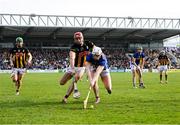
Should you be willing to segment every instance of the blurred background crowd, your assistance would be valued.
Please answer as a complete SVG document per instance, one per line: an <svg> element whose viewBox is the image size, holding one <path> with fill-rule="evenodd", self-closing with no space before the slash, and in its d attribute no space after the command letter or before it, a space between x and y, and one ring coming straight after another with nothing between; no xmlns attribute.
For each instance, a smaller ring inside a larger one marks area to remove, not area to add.
<svg viewBox="0 0 180 125"><path fill-rule="evenodd" d="M68 67L69 65L69 49L30 49L30 51L33 57L32 66L28 67L31 69L63 69ZM126 50L122 48L118 49L104 49L103 51L106 55L108 59L109 67L112 69L125 69L129 68L129 61L127 57L125 56L127 52L128 53L133 53L133 51L131 50ZM152 49L144 49L145 57L145 64L144 68L150 69L155 68L155 63L156 65L157 58L161 50L162 49L156 49L150 50ZM172 68L175 68L179 69L180 67L180 48L163 48L165 49L167 54L171 61L172 65L171 69ZM0 69L2 70L7 69L11 69L10 65L9 64L9 59L10 55L9 53L9 49L1 49L0 52Z"/></svg>

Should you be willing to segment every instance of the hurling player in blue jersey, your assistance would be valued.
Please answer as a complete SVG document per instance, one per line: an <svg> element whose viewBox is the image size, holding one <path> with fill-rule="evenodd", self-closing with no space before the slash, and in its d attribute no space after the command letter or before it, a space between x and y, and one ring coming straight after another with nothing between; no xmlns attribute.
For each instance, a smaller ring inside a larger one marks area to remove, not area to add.
<svg viewBox="0 0 180 125"><path fill-rule="evenodd" d="M145 56L145 53L144 55L142 47L138 47L136 52L134 53L132 62L134 66L132 70L133 76L133 83L134 87L136 87L135 84L136 86L135 80L136 82L136 73L138 75L139 79L139 88L145 88L142 77L142 71L144 66L145 58L144 60Z"/></svg>
<svg viewBox="0 0 180 125"><path fill-rule="evenodd" d="M106 56L102 53L102 51L100 47L94 47L92 52L86 57L86 67L87 73L90 83L90 84L94 91L96 99L96 104L100 102L99 92L98 85L98 79L100 75L102 81L103 82L106 89L109 94L111 94L112 90L112 86L110 73L109 71L108 64Z"/></svg>

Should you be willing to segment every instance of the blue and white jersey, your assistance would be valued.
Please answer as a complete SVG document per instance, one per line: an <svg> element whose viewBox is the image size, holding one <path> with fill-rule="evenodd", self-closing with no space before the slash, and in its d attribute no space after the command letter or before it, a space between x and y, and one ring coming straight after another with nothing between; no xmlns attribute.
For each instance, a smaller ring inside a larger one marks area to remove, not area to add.
<svg viewBox="0 0 180 125"><path fill-rule="evenodd" d="M137 52L135 53L134 53L133 57L135 58L135 62L137 65L141 65L144 57L145 57L145 54L143 52L139 53L141 52Z"/></svg>
<svg viewBox="0 0 180 125"><path fill-rule="evenodd" d="M99 60L94 60L93 55L91 52L90 54L86 56L86 61L91 63L91 64L97 68L99 66L104 66L104 70L108 69L109 68L107 59L105 55L103 53L101 56Z"/></svg>

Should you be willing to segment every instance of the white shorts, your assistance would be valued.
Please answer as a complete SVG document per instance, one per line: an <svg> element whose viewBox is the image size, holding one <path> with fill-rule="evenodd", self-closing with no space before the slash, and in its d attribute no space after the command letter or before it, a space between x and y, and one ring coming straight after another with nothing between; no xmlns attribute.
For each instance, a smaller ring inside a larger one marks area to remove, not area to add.
<svg viewBox="0 0 180 125"><path fill-rule="evenodd" d="M11 77L15 75L21 74L21 75L25 73L26 71L26 69L24 68L13 68L13 69L11 73Z"/></svg>
<svg viewBox="0 0 180 125"><path fill-rule="evenodd" d="M137 69L137 68L140 69L140 66L135 67L137 66L134 65L131 65L130 67L132 72L133 71Z"/></svg>
<svg viewBox="0 0 180 125"><path fill-rule="evenodd" d="M109 75L110 75L110 73L109 69L106 69L104 70L100 73L101 78L102 77ZM92 66L90 68L91 72L95 72L96 70L96 68Z"/></svg>
<svg viewBox="0 0 180 125"><path fill-rule="evenodd" d="M132 71L136 69L137 68L133 65L130 65L131 72Z"/></svg>
<svg viewBox="0 0 180 125"><path fill-rule="evenodd" d="M66 72L69 73L76 73L85 72L85 67L75 67L74 70L74 72L71 67L68 67Z"/></svg>
<svg viewBox="0 0 180 125"><path fill-rule="evenodd" d="M168 69L167 65L160 65L159 67L159 71L163 72L161 71L167 71Z"/></svg>

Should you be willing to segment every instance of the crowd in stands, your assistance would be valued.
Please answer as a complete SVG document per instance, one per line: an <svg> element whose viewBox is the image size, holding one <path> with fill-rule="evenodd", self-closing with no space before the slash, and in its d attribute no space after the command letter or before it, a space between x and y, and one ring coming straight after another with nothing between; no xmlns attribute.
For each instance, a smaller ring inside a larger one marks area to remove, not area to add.
<svg viewBox="0 0 180 125"><path fill-rule="evenodd" d="M33 57L32 66L28 67L31 69L63 69L68 67L69 65L69 50L67 49L30 49L30 51ZM127 57L124 55L127 53L132 53L132 51L126 50L122 48L120 49L113 49L115 50L109 49L104 49L103 51L106 55L107 56L110 68L115 69L124 69L129 68L129 61ZM150 68L148 69L154 68L160 51L162 50L158 49L153 49L155 50L148 49L144 49L144 52L146 56L145 59L145 68ZM180 68L179 63L180 65L180 48L173 48L169 49L169 48L165 50L167 51L170 56L169 57L171 60L172 64L172 68ZM7 49L1 49L0 52L0 69L11 69L10 65L9 64L9 55L10 57L9 50Z"/></svg>
<svg viewBox="0 0 180 125"><path fill-rule="evenodd" d="M0 49L0 69L11 69L10 65L8 64L10 64L9 61L10 53L9 55L9 50L7 49Z"/></svg>
<svg viewBox="0 0 180 125"><path fill-rule="evenodd" d="M30 50L30 51L33 57L32 66L29 68L36 69L63 69L69 66L68 62L69 64L68 55L68 50L66 49L61 50L59 49L34 49Z"/></svg>

